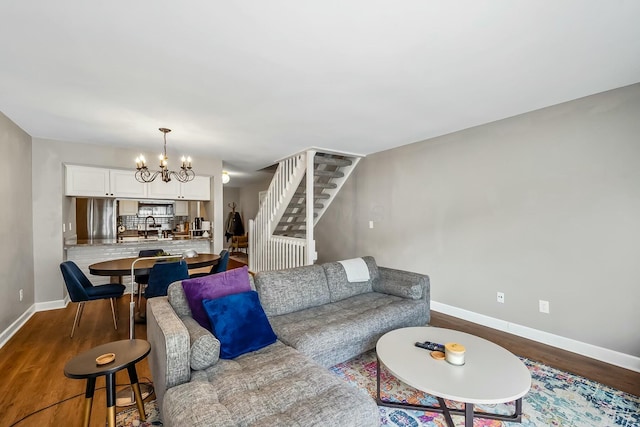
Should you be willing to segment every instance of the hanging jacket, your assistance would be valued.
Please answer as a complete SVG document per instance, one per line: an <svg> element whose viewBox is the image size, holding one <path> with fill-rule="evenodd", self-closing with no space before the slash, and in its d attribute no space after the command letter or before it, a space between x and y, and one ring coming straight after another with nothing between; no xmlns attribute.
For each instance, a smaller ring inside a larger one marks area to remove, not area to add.
<svg viewBox="0 0 640 427"><path fill-rule="evenodd" d="M234 211L230 212L229 213L225 222L224 231L225 229L225 235L227 242L233 236L234 228Z"/></svg>
<svg viewBox="0 0 640 427"><path fill-rule="evenodd" d="M236 212L234 216L233 225L233 235L237 236L241 236L245 234L245 230L243 224L242 219L239 213L240 212Z"/></svg>
<svg viewBox="0 0 640 427"><path fill-rule="evenodd" d="M225 233L233 234L234 226L234 213L230 211L225 222Z"/></svg>

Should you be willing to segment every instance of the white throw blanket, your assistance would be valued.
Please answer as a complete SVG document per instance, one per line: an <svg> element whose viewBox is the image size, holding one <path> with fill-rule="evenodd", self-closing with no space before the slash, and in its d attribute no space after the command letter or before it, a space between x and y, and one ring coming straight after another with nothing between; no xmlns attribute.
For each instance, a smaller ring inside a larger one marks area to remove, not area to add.
<svg viewBox="0 0 640 427"><path fill-rule="evenodd" d="M362 258L355 258L347 260L338 261L343 267L346 273L347 279L350 282L361 282L368 281L370 277L368 266Z"/></svg>

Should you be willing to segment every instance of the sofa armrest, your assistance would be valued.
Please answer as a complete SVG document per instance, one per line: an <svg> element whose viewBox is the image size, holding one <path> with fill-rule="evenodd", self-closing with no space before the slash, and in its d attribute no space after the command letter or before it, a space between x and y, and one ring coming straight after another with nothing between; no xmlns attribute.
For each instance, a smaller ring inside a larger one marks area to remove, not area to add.
<svg viewBox="0 0 640 427"><path fill-rule="evenodd" d="M190 365L190 336L186 327L177 315L168 301L167 297L155 297L147 300L147 338L151 346L151 352L149 356L149 363L153 379L155 392L158 402L161 409L165 391L174 386L188 382L191 374Z"/></svg>
<svg viewBox="0 0 640 427"><path fill-rule="evenodd" d="M204 370L215 364L219 360L220 348L220 341L208 330L204 328L192 318L184 315L181 319L188 331L190 338L190 366L192 370Z"/></svg>
<svg viewBox="0 0 640 427"><path fill-rule="evenodd" d="M373 284L374 291L397 296L409 299L430 301L430 284L428 275L393 269L378 266L379 278Z"/></svg>

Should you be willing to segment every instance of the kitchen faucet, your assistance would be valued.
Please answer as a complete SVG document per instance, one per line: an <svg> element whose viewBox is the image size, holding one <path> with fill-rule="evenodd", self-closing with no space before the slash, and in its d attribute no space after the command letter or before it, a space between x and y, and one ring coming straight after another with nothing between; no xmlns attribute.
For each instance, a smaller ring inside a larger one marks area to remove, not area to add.
<svg viewBox="0 0 640 427"><path fill-rule="evenodd" d="M148 219L151 218L153 221L153 227L157 226L156 225L156 221L154 217L150 215L145 218L145 239L148 238L148 231L147 227L148 223Z"/></svg>

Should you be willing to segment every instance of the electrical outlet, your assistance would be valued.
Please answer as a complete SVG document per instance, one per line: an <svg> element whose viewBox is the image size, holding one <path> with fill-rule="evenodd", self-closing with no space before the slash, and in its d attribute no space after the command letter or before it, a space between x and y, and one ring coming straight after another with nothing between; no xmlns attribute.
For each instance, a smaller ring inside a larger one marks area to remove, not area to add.
<svg viewBox="0 0 640 427"><path fill-rule="evenodd" d="M23 301L23 297L24 297L23 293L23 289L20 289L19 292L19 301Z"/></svg>
<svg viewBox="0 0 640 427"><path fill-rule="evenodd" d="M549 301L541 300L539 300L539 311L542 313L550 314L550 310Z"/></svg>
<svg viewBox="0 0 640 427"><path fill-rule="evenodd" d="M72 223L70 222L68 227L70 232L72 229Z"/></svg>
<svg viewBox="0 0 640 427"><path fill-rule="evenodd" d="M505 294L502 292L497 292L497 302L500 303L504 303L505 301Z"/></svg>
<svg viewBox="0 0 640 427"><path fill-rule="evenodd" d="M369 228L372 229L374 228L374 221L369 221Z"/></svg>
<svg viewBox="0 0 640 427"><path fill-rule="evenodd" d="M66 232L66 225L67 224L63 223L63 233Z"/></svg>

